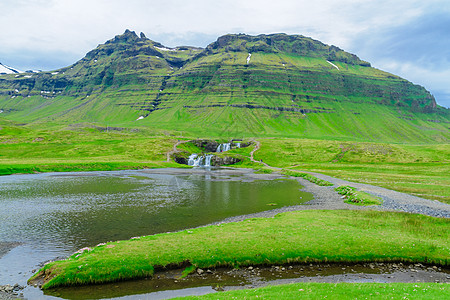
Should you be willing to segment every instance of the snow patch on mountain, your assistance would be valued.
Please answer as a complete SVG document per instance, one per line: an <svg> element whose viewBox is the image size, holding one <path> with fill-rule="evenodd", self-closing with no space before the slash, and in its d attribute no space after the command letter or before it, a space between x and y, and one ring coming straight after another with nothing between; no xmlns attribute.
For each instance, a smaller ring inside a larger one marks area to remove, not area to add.
<svg viewBox="0 0 450 300"><path fill-rule="evenodd" d="M177 49L173 49L164 47L156 47L155 45L155 48L161 51L177 51Z"/></svg>
<svg viewBox="0 0 450 300"><path fill-rule="evenodd" d="M337 66L333 63L329 61L326 61L338 70L340 70L338 66Z"/></svg>
<svg viewBox="0 0 450 300"><path fill-rule="evenodd" d="M18 70L8 66L4 65L1 62L0 65L0 74L7 74L22 73L22 72Z"/></svg>

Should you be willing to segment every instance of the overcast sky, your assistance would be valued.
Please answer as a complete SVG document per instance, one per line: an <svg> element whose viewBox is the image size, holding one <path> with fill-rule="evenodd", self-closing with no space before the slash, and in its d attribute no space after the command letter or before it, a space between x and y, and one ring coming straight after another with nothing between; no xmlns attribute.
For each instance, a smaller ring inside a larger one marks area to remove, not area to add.
<svg viewBox="0 0 450 300"><path fill-rule="evenodd" d="M371 62L374 67L394 73L423 86L433 94L440 105L450 108L450 0L444 0L280 0L156 0L0 0L0 63L23 70L31 69L52 70L72 64L98 45L129 29L137 33L144 32L147 37L168 46L189 45L203 47L216 40L218 36L229 33L245 33L249 34L276 33L301 34L341 48Z"/></svg>

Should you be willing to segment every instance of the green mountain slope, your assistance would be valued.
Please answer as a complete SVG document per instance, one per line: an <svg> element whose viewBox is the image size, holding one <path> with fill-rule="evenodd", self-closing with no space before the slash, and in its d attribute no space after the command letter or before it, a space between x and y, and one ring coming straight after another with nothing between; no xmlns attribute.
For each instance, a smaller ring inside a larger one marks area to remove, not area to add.
<svg viewBox="0 0 450 300"><path fill-rule="evenodd" d="M168 48L128 30L124 33L90 51L83 59L71 66L54 72L0 76L0 101L1 117L21 123L51 122L62 123L97 122L103 124L127 126L148 126L161 129L177 130L190 135L233 137L258 136L275 136L399 142L449 142L450 111L437 106L433 96L423 88L396 76L371 67L369 63L334 46L330 46L306 37L281 34L250 36L241 34L223 36L204 49L189 47Z"/></svg>

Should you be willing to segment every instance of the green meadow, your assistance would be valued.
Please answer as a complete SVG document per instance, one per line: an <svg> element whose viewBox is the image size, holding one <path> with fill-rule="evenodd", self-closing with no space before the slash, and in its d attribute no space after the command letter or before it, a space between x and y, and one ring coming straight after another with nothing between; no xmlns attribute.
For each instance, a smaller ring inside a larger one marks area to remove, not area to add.
<svg viewBox="0 0 450 300"><path fill-rule="evenodd" d="M316 172L355 182L371 184L446 203L450 203L450 192L448 188L450 184L450 144L396 144L325 140L301 139L261 139L261 149L255 153L255 159L262 160L271 166L292 170Z"/></svg>
<svg viewBox="0 0 450 300"><path fill-rule="evenodd" d="M107 127L82 124L78 126L43 126L44 129L37 130L32 126L19 126L4 122L0 126L0 175L19 173L28 173L62 171L84 171L152 168L181 166L175 163L166 161L166 153L171 149L176 140L173 136L144 128Z"/></svg>

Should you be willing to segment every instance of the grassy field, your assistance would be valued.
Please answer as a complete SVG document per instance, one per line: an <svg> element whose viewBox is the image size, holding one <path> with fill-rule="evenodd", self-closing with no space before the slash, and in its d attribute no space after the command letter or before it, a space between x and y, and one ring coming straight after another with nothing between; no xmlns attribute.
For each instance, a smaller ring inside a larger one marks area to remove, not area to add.
<svg viewBox="0 0 450 300"><path fill-rule="evenodd" d="M438 200L445 203L450 203L450 160L450 144L428 144L424 145L394 144L302 139L261 139L261 149L255 152L255 159L262 160L271 166L283 168L288 170L311 171L320 173L355 182L371 184L430 199Z"/></svg>
<svg viewBox="0 0 450 300"><path fill-rule="evenodd" d="M60 286L90 284L146 277L154 274L155 269L170 267L185 266L192 270L196 267L207 268L222 266L236 267L249 265L322 262L412 262L431 263L446 266L450 264L449 240L450 236L449 226L450 220L410 214L369 211L328 211L316 210L280 214L273 218L258 218L236 223L232 223L136 238L126 241L111 242L76 253L66 260L49 263L34 276L45 278L44 289Z"/></svg>
<svg viewBox="0 0 450 300"><path fill-rule="evenodd" d="M448 284L430 283L393 283L389 284L383 283L340 283L336 284L326 283L298 283L286 285L270 286L256 289L232 291L209 294L202 296L194 296L179 298L175 299L197 299L201 300L214 299L324 299L322 298L331 299L446 299L450 298L450 288Z"/></svg>
<svg viewBox="0 0 450 300"><path fill-rule="evenodd" d="M87 124L77 126L45 125L42 130L37 130L32 127L15 125L4 121L0 126L0 175L19 173L27 173L57 171L77 171L130 169L181 166L176 163L166 163L166 154L173 146L177 139L168 134L143 128L100 127Z"/></svg>

